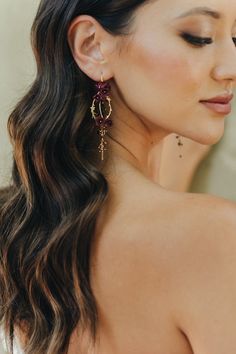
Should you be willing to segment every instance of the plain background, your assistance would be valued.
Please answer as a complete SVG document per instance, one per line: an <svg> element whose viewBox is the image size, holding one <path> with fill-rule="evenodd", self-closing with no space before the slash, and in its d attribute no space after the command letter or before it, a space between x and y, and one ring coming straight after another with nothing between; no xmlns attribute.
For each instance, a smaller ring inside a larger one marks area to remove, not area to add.
<svg viewBox="0 0 236 354"><path fill-rule="evenodd" d="M0 185L6 185L9 178L9 172L11 164L11 146L9 142L6 124L8 116L19 98L25 93L28 85L32 82L35 75L35 66L30 44L30 28L40 0L0 0Z"/></svg>

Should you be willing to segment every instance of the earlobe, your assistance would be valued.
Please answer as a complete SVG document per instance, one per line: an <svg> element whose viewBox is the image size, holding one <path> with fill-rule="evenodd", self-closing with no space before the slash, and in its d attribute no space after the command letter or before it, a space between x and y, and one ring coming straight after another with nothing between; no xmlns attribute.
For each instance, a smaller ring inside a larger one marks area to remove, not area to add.
<svg viewBox="0 0 236 354"><path fill-rule="evenodd" d="M82 71L88 76L96 82L100 77L101 69L101 64L105 64L107 62L103 55L101 51L101 44L98 39L99 37L98 33L100 29L99 26L93 18L86 15L82 15L74 19L69 28L67 36L69 45L74 59L77 64ZM105 68L103 66L103 73Z"/></svg>

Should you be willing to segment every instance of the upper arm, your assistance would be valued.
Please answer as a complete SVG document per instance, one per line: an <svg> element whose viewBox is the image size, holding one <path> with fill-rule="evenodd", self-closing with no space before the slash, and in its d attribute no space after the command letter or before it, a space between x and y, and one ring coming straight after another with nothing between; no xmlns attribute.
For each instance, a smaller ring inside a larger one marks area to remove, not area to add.
<svg viewBox="0 0 236 354"><path fill-rule="evenodd" d="M172 290L174 295L176 320L179 326L189 339L195 354L236 354L236 207L234 203L224 201L219 206L216 201L215 209L205 209L206 216L198 220L195 224L196 229L188 239L191 240L181 247L179 257L176 261L173 277Z"/></svg>

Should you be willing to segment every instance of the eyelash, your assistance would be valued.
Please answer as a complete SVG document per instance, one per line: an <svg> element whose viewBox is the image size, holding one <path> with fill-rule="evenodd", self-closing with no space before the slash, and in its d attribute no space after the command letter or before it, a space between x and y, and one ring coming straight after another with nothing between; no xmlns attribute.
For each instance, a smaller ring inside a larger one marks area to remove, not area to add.
<svg viewBox="0 0 236 354"><path fill-rule="evenodd" d="M213 43L213 40L211 38L205 37L207 38L201 37L193 36L187 33L182 33L182 35L181 35L185 41L186 41L197 47L202 47L206 45L208 45ZM236 36L235 38L234 36L233 41L235 44L236 47Z"/></svg>

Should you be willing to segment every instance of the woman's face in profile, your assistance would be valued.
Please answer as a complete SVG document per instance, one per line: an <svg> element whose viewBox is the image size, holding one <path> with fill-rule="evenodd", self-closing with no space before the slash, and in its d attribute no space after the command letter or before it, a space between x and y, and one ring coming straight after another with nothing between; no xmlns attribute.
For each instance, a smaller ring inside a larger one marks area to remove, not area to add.
<svg viewBox="0 0 236 354"><path fill-rule="evenodd" d="M127 45L117 56L113 62L115 80L125 98L126 104L135 112L150 122L168 131L179 133L203 144L214 144L220 139L224 131L224 119L228 114L217 113L205 106L200 101L223 95L234 88L236 77L236 0L156 0L139 9L136 13L133 33L128 39Z"/></svg>

